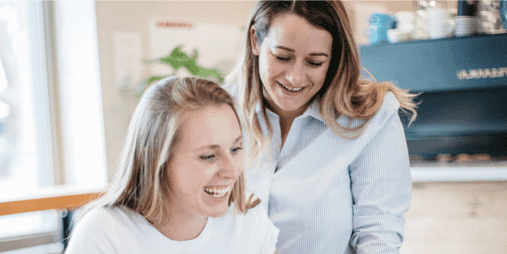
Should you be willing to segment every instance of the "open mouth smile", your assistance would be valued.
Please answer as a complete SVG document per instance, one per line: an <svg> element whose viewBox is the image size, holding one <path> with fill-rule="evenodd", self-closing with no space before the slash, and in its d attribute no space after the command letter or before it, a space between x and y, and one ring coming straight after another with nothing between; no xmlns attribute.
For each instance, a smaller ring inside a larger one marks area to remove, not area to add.
<svg viewBox="0 0 507 254"><path fill-rule="evenodd" d="M224 187L204 187L204 192L213 197L219 198L224 196L231 190L232 186L231 184L230 186Z"/></svg>
<svg viewBox="0 0 507 254"><path fill-rule="evenodd" d="M304 89L305 87L296 88L292 88L285 86L280 83L278 83L281 87L290 92L298 92Z"/></svg>

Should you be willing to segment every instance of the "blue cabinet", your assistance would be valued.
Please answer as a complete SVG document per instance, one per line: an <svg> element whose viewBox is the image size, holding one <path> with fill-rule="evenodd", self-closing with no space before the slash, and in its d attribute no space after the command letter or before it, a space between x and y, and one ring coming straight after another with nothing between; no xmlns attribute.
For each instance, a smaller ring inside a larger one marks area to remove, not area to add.
<svg viewBox="0 0 507 254"><path fill-rule="evenodd" d="M418 117L410 127L404 126L410 155L435 156L442 153L449 154L460 154L485 153L496 156L507 156L507 34L497 34L421 41L416 41L360 47L362 65L379 81L391 81L401 87L420 94L416 101L419 102Z"/></svg>
<svg viewBox="0 0 507 254"><path fill-rule="evenodd" d="M507 34L497 34L495 35L486 35L450 38L431 40L412 41L390 44L385 44L360 47L360 52L362 65L380 81L391 81L403 88L407 88L414 92L457 90L491 87L507 85Z"/></svg>

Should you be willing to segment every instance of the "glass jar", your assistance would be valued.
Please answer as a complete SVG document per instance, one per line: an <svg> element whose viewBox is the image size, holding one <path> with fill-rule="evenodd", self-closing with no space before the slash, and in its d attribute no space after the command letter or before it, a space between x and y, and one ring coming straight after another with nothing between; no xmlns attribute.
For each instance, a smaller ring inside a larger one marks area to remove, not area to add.
<svg viewBox="0 0 507 254"><path fill-rule="evenodd" d="M500 6L501 0L480 0L478 6L478 11L477 16L479 24L478 27L479 33L484 34L492 34L499 33L503 32L502 22L500 14Z"/></svg>

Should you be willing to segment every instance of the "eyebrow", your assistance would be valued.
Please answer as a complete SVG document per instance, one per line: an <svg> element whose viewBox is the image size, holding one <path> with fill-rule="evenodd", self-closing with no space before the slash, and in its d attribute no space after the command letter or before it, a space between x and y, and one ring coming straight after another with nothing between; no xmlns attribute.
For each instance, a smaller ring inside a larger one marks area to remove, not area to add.
<svg viewBox="0 0 507 254"><path fill-rule="evenodd" d="M195 149L192 151L197 151L207 149L216 149L220 147L220 145L219 145L213 144L215 145L206 145ZM233 144L236 143L242 139L243 137L241 134L239 137L234 140Z"/></svg>
<svg viewBox="0 0 507 254"><path fill-rule="evenodd" d="M291 52L295 52L295 50L284 46L280 46L278 45L273 48L277 48L285 50ZM322 56L329 57L329 55L325 53L321 52L317 53L310 53L311 56Z"/></svg>

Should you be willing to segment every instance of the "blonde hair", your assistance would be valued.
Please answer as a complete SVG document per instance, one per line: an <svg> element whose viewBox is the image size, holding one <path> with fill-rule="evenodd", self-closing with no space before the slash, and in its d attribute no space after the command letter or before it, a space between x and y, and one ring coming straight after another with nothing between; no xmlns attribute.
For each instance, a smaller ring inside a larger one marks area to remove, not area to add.
<svg viewBox="0 0 507 254"><path fill-rule="evenodd" d="M267 119L266 107L263 101L263 92L258 69L259 65L258 56L254 55L251 46L252 35L250 33L251 27L255 28L258 44L261 45L263 40L268 33L272 22L276 16L286 14L295 14L317 27L327 30L333 37L332 57L324 85L316 96L320 96L320 111L324 121L337 135L349 139L355 139L363 133L368 122L379 110L383 102L386 92L391 91L400 103L400 108L403 112L412 113L409 124L416 119L416 105L413 101L415 95L388 82L377 83L374 79L370 80L361 76L361 69L358 50L353 37L351 25L345 7L341 1L275 1L263 0L258 2L252 11L243 43L241 56L233 70L225 81L230 84L235 84L239 86L238 97L243 124L249 134L252 150L250 156L256 156L260 150L266 148L273 135L273 129L269 121L266 121L267 129L267 137L264 137L255 109L260 102L262 118ZM355 119L366 120L359 127L349 128L338 124L336 120L342 115Z"/></svg>
<svg viewBox="0 0 507 254"><path fill-rule="evenodd" d="M233 99L227 92L214 82L192 77L171 77L162 80L148 89L141 99L132 117L114 181L104 196L91 203L84 209L84 213L94 207L103 206L124 206L142 215L154 225L161 225L167 217L167 205L169 190L166 168L174 153L174 148L180 137L180 128L184 118L189 112L207 107L227 104L233 109L237 117ZM252 195L247 201L244 177L242 173L233 187L229 201L229 205L234 202L238 213L245 213L260 202L258 199L252 202Z"/></svg>

